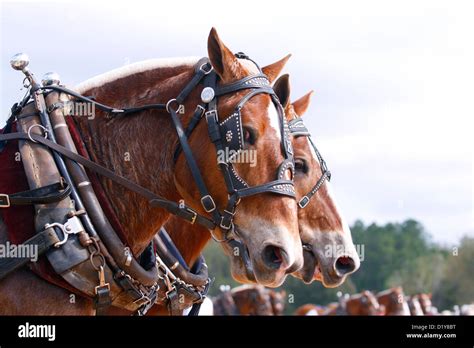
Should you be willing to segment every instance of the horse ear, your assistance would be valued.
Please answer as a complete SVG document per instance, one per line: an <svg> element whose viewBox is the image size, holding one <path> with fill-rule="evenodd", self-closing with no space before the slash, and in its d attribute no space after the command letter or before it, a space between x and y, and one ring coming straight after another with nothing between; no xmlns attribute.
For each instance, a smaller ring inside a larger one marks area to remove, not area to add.
<svg viewBox="0 0 474 348"><path fill-rule="evenodd" d="M215 28L212 28L209 35L208 40L208 53L210 61L213 67L216 72L220 77L223 82L227 82L243 77L241 73L241 66L234 54L223 43L219 37Z"/></svg>
<svg viewBox="0 0 474 348"><path fill-rule="evenodd" d="M280 102L283 107L283 109L286 109L289 104L290 98L290 89L289 76L290 75L286 74L280 77L275 83L273 87L275 93L279 99Z"/></svg>
<svg viewBox="0 0 474 348"><path fill-rule="evenodd" d="M274 63L269 65L262 68L263 73L266 75L270 82L271 83L277 78L283 69L287 62L291 56L291 54L289 54L280 60Z"/></svg>
<svg viewBox="0 0 474 348"><path fill-rule="evenodd" d="M301 117L305 114L310 104L312 95L313 95L314 91L311 91L299 99L292 103L292 105L296 114Z"/></svg>

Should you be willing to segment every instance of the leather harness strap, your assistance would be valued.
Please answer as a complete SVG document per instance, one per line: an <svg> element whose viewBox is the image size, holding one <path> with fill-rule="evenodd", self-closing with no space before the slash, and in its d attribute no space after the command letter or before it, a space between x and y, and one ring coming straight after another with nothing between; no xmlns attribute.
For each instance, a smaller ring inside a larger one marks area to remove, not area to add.
<svg viewBox="0 0 474 348"><path fill-rule="evenodd" d="M217 81L218 77L207 58L202 58L196 66L194 76L176 97L165 104L151 104L143 106L119 109L110 107L58 85L39 86L29 74L32 86L30 90L31 96L54 91L67 94L79 100L93 104L99 109L108 113L108 117L134 114L146 110L166 110L170 115L176 130L180 146L200 194L202 207L213 219L199 214L181 201L178 203L168 200L96 163L57 143L54 134L48 139L51 128L48 112L53 112L61 106L57 103L50 104L50 110L40 108L41 121L46 124L46 132L44 136L27 132L0 134L0 143L11 140L31 141L44 146L54 151L59 160L61 155L118 184L146 198L151 206L160 207L192 223L199 223L211 231L218 226L226 232L224 242L236 243L241 249L245 249L235 237L233 220L236 208L241 198L268 192L295 198L291 171L291 180L287 180L284 174L289 170L293 171L293 154L283 110L266 76L260 73L226 85L218 85ZM229 159L218 163L223 174L229 196L225 209L219 210L207 188L188 142L189 137L204 115L208 124L209 137L218 151L232 149L238 152L244 148L241 113L242 106L258 94L266 94L270 96L277 110L280 122L282 139L281 146L285 159L278 169L275 180L257 186L251 187L240 177ZM75 188L61 185L52 185L29 191L6 195L0 195L0 207L15 204L36 204L56 202L68 196ZM183 309L179 304L180 296L191 299L192 303L199 304L207 291L210 281L205 282L204 292L198 292L198 298L191 287L185 286L182 281L178 281L165 293L172 314ZM198 105L185 131L177 112L190 93L202 82L209 95L201 95L203 103ZM242 90L250 90L240 101L232 114L220 122L217 111L217 97ZM109 285L104 278L104 264L100 266L100 281L95 290L97 296L95 297L98 314L110 304ZM39 233L25 243L37 244L42 254L54 244L58 245L54 230L50 228ZM155 301L157 295L156 282L146 294L139 291L139 297L135 302L144 300L138 314L143 314ZM29 261L22 260L0 263L0 272L5 275ZM116 281L127 291L126 274L122 278L117 277ZM30 98L26 96L15 109L15 116ZM250 59L242 54L238 54L237 58ZM175 159L180 154L177 148ZM68 174L67 169L63 176Z"/></svg>
<svg viewBox="0 0 474 348"><path fill-rule="evenodd" d="M45 230L34 235L33 237L22 243L22 248L29 246L37 248L34 252L34 258L38 257L45 253L48 249L57 243L61 240L53 227L50 227ZM0 280L5 277L13 271L29 263L31 259L26 257L0 257Z"/></svg>
<svg viewBox="0 0 474 348"><path fill-rule="evenodd" d="M13 205L21 205L44 204L59 202L71 194L71 188L68 183L54 183L56 184L49 185L36 189L25 191L20 192L13 194L0 194L0 208L7 208Z"/></svg>
<svg viewBox="0 0 474 348"><path fill-rule="evenodd" d="M101 175L106 177L148 199L150 204L154 206L163 208L176 215L192 223L197 223L209 228L214 228L214 224L208 219L198 214L192 209L184 205L167 200L157 195L145 188L138 185L126 178L116 174L110 170L95 163L59 145L40 135L17 132L0 135L0 140L32 140L43 145L68 158Z"/></svg>
<svg viewBox="0 0 474 348"><path fill-rule="evenodd" d="M308 130L304 124L301 117L296 117L289 122L289 129L291 134L295 137L302 136L306 136L314 150L322 171L322 174L310 191L299 200L298 204L301 209L305 208L309 203L311 199L314 195L322 186L326 180L330 181L331 177L331 173L327 167L326 163L315 145L312 140L310 134Z"/></svg>

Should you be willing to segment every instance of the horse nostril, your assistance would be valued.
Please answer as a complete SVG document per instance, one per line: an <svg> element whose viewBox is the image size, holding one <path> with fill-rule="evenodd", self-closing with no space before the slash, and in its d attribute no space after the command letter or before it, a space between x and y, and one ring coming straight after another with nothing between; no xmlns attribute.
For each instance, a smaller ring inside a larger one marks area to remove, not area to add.
<svg viewBox="0 0 474 348"><path fill-rule="evenodd" d="M279 247L272 245L267 245L263 250L263 260L266 266L272 269L279 269L283 263L284 263L286 254L284 250Z"/></svg>
<svg viewBox="0 0 474 348"><path fill-rule="evenodd" d="M352 273L356 269L356 265L354 260L351 257L347 256L340 256L336 261L334 266L336 271L337 275L341 277L348 274Z"/></svg>

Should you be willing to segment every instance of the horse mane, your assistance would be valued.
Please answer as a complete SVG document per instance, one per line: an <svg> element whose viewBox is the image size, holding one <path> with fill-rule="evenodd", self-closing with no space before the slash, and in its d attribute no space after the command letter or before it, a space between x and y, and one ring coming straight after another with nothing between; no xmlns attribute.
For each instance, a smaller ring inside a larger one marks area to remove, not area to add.
<svg viewBox="0 0 474 348"><path fill-rule="evenodd" d="M192 66L201 58L192 56L190 57L159 58L158 58L141 61L126 65L95 76L80 83L73 88L75 91L81 94L86 92L94 88L101 87L117 80L137 74L158 69L167 68L172 68L182 66Z"/></svg>

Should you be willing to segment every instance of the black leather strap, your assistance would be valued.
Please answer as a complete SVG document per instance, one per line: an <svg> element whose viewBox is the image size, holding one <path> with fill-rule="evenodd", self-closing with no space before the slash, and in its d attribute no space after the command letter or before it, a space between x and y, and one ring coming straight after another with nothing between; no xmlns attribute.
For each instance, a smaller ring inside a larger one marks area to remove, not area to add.
<svg viewBox="0 0 474 348"><path fill-rule="evenodd" d="M68 196L71 192L71 188L68 183L58 183L31 190L19 192L14 194L0 194L0 208L4 208L13 205L47 204L61 201Z"/></svg>
<svg viewBox="0 0 474 348"><path fill-rule="evenodd" d="M38 249L35 250L36 255L31 255L31 257L38 257L45 253L48 249L61 240L56 233L53 227L51 227L39 233L34 236L20 245L23 246L30 246ZM29 258L24 258L16 257L12 258L8 257L2 257L0 260L0 280L2 279L12 272L30 262L32 260Z"/></svg>
<svg viewBox="0 0 474 348"><path fill-rule="evenodd" d="M314 195L319 190L326 180L330 181L331 177L331 173L328 169L326 163L315 145L312 140L309 132L303 121L301 117L297 117L288 122L289 131L293 137L303 136L307 136L310 143L314 150L322 171L322 174L310 191L299 200L298 203L299 207L303 209L308 205L311 199Z"/></svg>
<svg viewBox="0 0 474 348"><path fill-rule="evenodd" d="M155 194L149 190L138 185L126 178L116 174L110 170L95 163L47 139L40 135L35 134L31 134L31 139L27 133L12 133L0 135L0 141L3 140L33 140L57 152L95 172L100 175L104 176L138 194L148 199L151 205L163 208L167 210L171 213L180 217L192 223L197 223L202 225L209 229L214 229L215 225L212 221L205 217L196 213L194 210L186 206L163 198Z"/></svg>

